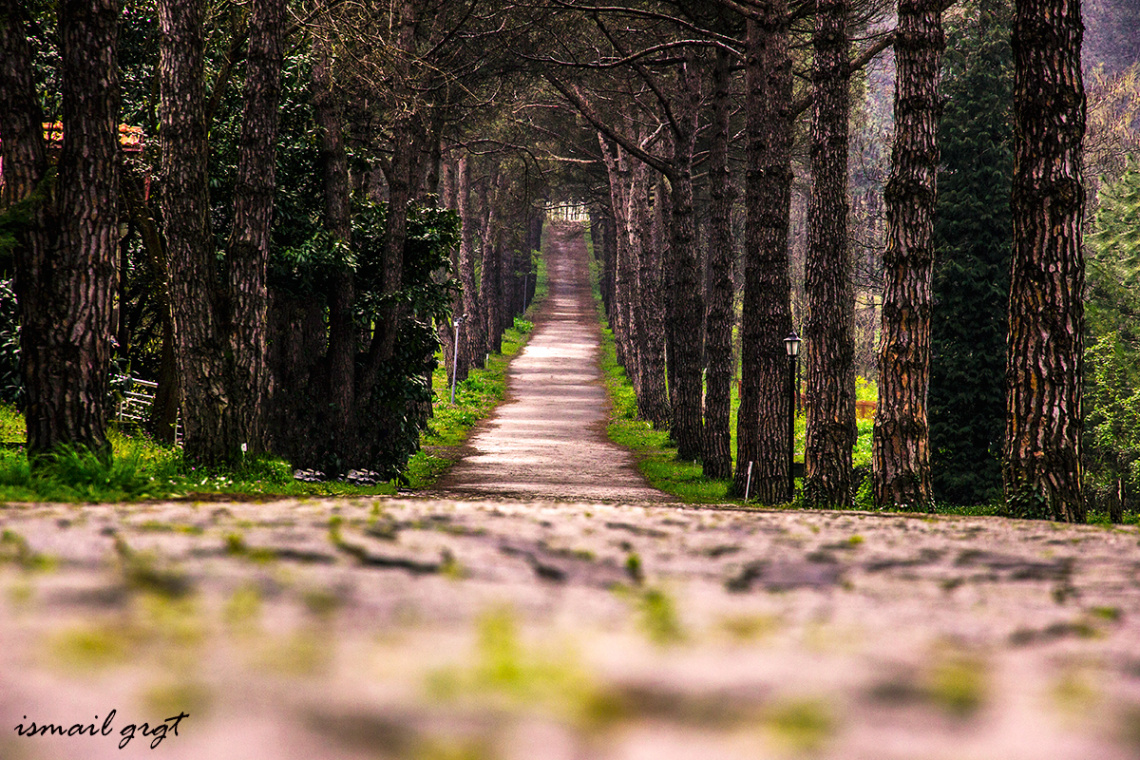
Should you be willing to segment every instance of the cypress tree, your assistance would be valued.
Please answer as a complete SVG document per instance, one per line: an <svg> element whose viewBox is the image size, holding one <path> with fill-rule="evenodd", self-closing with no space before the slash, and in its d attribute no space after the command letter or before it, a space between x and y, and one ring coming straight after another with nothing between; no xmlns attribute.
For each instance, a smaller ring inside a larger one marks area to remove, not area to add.
<svg viewBox="0 0 1140 760"><path fill-rule="evenodd" d="M984 503L1000 495L1002 484L1000 457L1005 411L1005 349L1012 227L1010 196L1013 166L1012 141L1012 53L1009 42L1011 13L1007 0L981 0L966 6L962 16L947 20L948 42L944 61L943 88L945 103L939 138L942 154L935 231L936 261L933 286L935 305L932 321L932 372L929 400L932 482L936 501L958 504Z"/></svg>

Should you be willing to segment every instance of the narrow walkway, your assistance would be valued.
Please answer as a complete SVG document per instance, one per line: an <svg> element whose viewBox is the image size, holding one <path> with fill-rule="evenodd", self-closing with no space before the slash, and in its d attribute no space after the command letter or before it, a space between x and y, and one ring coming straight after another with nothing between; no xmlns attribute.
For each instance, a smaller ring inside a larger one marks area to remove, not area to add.
<svg viewBox="0 0 1140 760"><path fill-rule="evenodd" d="M471 451L440 480L436 490L446 497L484 496L634 503L672 501L670 496L649 487L637 470L631 453L607 441L606 428L609 405L599 366L600 333L588 280L587 251L581 227L564 225L551 229L547 254L551 291L537 318L535 330L521 354L509 366L507 399L469 441Z"/></svg>

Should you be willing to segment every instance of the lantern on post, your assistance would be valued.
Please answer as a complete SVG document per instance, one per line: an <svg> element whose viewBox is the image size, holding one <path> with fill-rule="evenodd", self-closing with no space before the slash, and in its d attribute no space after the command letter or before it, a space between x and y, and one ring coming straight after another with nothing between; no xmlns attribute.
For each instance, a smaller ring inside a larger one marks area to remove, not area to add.
<svg viewBox="0 0 1140 760"><path fill-rule="evenodd" d="M795 432L796 398L796 372L798 356L802 341L793 329L793 333L784 340L789 366L788 395L788 502L792 501L794 494Z"/></svg>

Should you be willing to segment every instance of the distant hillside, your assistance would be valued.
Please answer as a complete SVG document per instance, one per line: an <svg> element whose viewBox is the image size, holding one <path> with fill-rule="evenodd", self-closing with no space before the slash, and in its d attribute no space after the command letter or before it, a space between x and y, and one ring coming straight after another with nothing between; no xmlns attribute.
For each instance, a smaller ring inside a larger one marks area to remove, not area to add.
<svg viewBox="0 0 1140 760"><path fill-rule="evenodd" d="M1083 0L1083 12L1086 29L1082 57L1085 71L1098 65L1103 65L1107 73L1117 73L1140 61L1140 0Z"/></svg>

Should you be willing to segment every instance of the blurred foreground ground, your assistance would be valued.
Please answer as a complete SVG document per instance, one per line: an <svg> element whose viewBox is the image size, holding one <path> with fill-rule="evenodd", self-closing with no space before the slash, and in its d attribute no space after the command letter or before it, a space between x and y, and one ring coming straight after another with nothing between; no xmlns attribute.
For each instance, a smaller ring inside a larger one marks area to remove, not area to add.
<svg viewBox="0 0 1140 760"><path fill-rule="evenodd" d="M282 759L534 760L813 757L840 759L1120 759L1140 757L1140 534L1135 530L970 518L931 518L834 512L752 512L578 503L394 499L386 500L108 506L9 506L0 511L0 759L130 757ZM74 736L19 736L33 722L93 729ZM155 724L184 712L177 734L155 735ZM135 738L118 749L131 723Z"/></svg>

